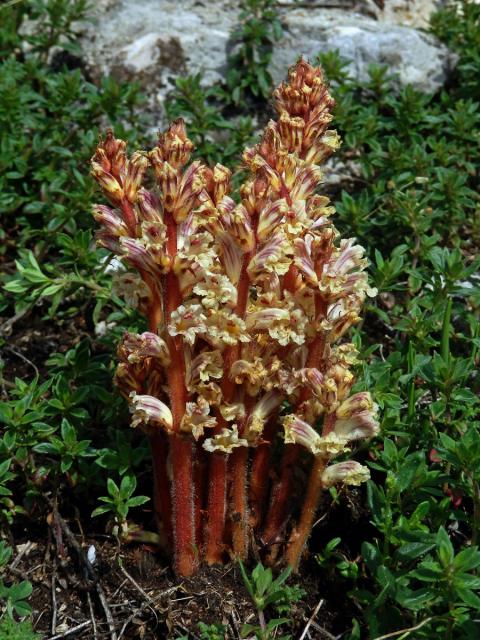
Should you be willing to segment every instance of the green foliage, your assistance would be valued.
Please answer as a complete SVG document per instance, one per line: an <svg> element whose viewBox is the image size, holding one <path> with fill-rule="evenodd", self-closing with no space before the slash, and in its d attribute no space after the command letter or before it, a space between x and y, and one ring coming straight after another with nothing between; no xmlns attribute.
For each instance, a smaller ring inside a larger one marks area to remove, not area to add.
<svg viewBox="0 0 480 640"><path fill-rule="evenodd" d="M476 100L480 99L480 89L478 81L478 70L480 66L480 6L472 0L458 0L454 2L449 2L446 7L439 10L431 17L431 29L434 34L457 52L459 56L458 65L458 73L455 84L455 93L461 97L470 98Z"/></svg>
<svg viewBox="0 0 480 640"><path fill-rule="evenodd" d="M265 621L264 610L269 606L273 606L285 613L290 611L291 604L301 598L305 593L302 589L289 587L285 584L291 573L291 567L287 567L275 580L271 568L265 568L259 562L249 577L243 564L240 560L239 565L244 583L257 611L260 625L245 624L242 628L242 637L246 637L253 633L260 640L267 640L276 637L286 640L292 636L277 636L279 627L289 622L288 618L275 618Z"/></svg>
<svg viewBox="0 0 480 640"><path fill-rule="evenodd" d="M226 629L224 625L218 624L214 624L208 625L204 623L200 622L198 626L201 640L224 640L225 634Z"/></svg>
<svg viewBox="0 0 480 640"><path fill-rule="evenodd" d="M132 83L121 85L106 77L96 86L86 79L72 27L74 22L85 17L87 6L86 0L37 0L29 3L14 3L2 8L0 83L0 127L3 133L0 148L0 209L5 217L4 229L11 229L0 251L7 256L7 293L14 294L0 301L0 308L14 301L16 313L42 300L52 301L51 314L71 293L79 299L78 287L92 287L98 293L102 286L92 281L92 274L99 269L101 256L106 254L92 249L90 209L93 195L93 183L83 171L99 133L107 122L115 126L117 132L128 138L129 132L125 125L132 117L134 107L141 102L138 87ZM36 21L37 28L28 30L29 35L20 35L22 25L27 18ZM20 53L23 42L29 45L28 53ZM45 264L45 255L52 263ZM17 252L19 261L13 261Z"/></svg>
<svg viewBox="0 0 480 640"><path fill-rule="evenodd" d="M186 121L189 136L196 146L195 154L211 165L218 162L234 169L240 163L240 155L245 146L250 142L253 136L253 123L251 117L242 117L226 119L221 113L225 106L222 94L217 87L203 87L201 75L179 77L176 81L175 89L171 94L166 104L167 117L171 120L181 117Z"/></svg>
<svg viewBox="0 0 480 640"><path fill-rule="evenodd" d="M362 86L347 76L347 64L333 52L320 56L338 104L337 122L344 141L341 160L355 163L356 182L340 194L337 208L347 233L358 236L370 252L372 279L380 293L365 322L365 327L378 323L377 329L354 337L363 354L363 373L356 386L370 388L382 411L383 446L372 446L369 454L372 479L367 488L367 502L376 534L362 538L359 561L339 538L332 540L316 558L329 579L350 581L350 597L363 612L363 620L352 620L351 638L376 637L406 628L405 637L475 639L479 632L477 563L480 507L477 471L480 467L478 378L479 262L474 250L479 238L478 130L480 123L480 107L477 102L479 59L471 40L478 36L478 8L470 3L458 3L433 17L433 30L459 52L460 63L451 89L436 96L425 96L408 87L397 90L385 68L371 68L369 82Z"/></svg>
<svg viewBox="0 0 480 640"><path fill-rule="evenodd" d="M98 516L107 513L111 513L114 518L114 534L122 536L128 532L127 519L128 513L131 508L142 505L150 499L146 496L137 496L133 497L137 484L135 476L126 475L121 480L120 487L109 477L107 481L107 490L109 495L99 497L99 500L105 504L96 508L92 513L92 517Z"/></svg>
<svg viewBox="0 0 480 640"><path fill-rule="evenodd" d="M274 44L282 37L282 26L273 0L243 0L240 4L241 9L239 17L240 25L232 33L233 51L228 60L229 67L226 80L226 97L238 106L248 97L265 100L270 96L272 89L272 79L268 69L272 54Z"/></svg>
<svg viewBox="0 0 480 640"><path fill-rule="evenodd" d="M30 582L25 580L15 584L5 584L4 580L0 576L0 605L8 618L13 619L14 616L25 617L31 613L31 608L27 601L32 592L32 586ZM0 569L4 569L10 560L12 553L12 549L6 546L5 541L0 541Z"/></svg>
<svg viewBox="0 0 480 640"><path fill-rule="evenodd" d="M41 636L32 630L32 624L28 621L22 621L20 622L12 620L9 616L5 616L0 619L0 637L3 640L40 640Z"/></svg>

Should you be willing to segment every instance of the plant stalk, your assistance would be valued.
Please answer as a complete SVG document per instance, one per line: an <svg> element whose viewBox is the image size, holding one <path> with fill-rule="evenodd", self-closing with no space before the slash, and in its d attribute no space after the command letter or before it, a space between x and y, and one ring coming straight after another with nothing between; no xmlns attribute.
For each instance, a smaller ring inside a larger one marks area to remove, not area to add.
<svg viewBox="0 0 480 640"><path fill-rule="evenodd" d="M195 514L194 503L195 487L193 466L194 444L179 434L181 422L186 409L187 393L185 385L185 366L182 337L178 336L174 337L167 335L167 343L172 361L168 369L168 381L173 422L173 433L170 439L170 457L172 472L172 493L175 564L178 575L187 576L193 574L196 568L195 543ZM182 299L178 279L172 270L163 279L163 292L165 303L165 322L168 323L172 312L180 306ZM167 228L167 253L173 260L177 251L177 226L170 211L165 210L165 221Z"/></svg>
<svg viewBox="0 0 480 640"><path fill-rule="evenodd" d="M224 550L224 534L226 511L227 471L227 463L228 457L225 453L216 452L211 454L210 465L210 483L208 495L208 516L206 534L206 560L209 565L219 563L221 563Z"/></svg>
<svg viewBox="0 0 480 640"><path fill-rule="evenodd" d="M253 457L250 481L250 523L252 528L257 528L263 520L265 504L269 485L269 473L271 457L272 441L275 435L277 427L277 414L269 421L262 436L264 441L256 447Z"/></svg>
<svg viewBox="0 0 480 640"><path fill-rule="evenodd" d="M294 571L297 571L303 550L311 531L316 513L322 497L322 476L327 461L323 458L317 457L314 462L308 484L307 492L300 520L296 529L292 534L286 555L287 561Z"/></svg>
<svg viewBox="0 0 480 640"><path fill-rule="evenodd" d="M247 482L247 478L249 451L249 447L239 447L231 454L232 474L232 503L233 508L232 519L232 529L233 549L236 559L246 560L248 547L248 537L247 533L248 519Z"/></svg>

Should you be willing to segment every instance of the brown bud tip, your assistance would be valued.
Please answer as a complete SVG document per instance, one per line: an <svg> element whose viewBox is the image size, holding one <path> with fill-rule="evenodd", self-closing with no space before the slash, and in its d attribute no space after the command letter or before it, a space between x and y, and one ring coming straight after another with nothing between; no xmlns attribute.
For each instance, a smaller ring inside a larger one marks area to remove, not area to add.
<svg viewBox="0 0 480 640"><path fill-rule="evenodd" d="M159 150L161 159L175 168L179 168L183 166L187 163L194 148L193 144L187 137L184 119L180 118L170 124L168 130L164 133L159 135L157 146Z"/></svg>
<svg viewBox="0 0 480 640"><path fill-rule="evenodd" d="M126 150L126 142L120 139L115 138L112 130L108 129L104 139L100 138L98 146L92 159L92 163L94 162L100 164L105 171L111 174L118 179L125 167L126 159L125 148Z"/></svg>

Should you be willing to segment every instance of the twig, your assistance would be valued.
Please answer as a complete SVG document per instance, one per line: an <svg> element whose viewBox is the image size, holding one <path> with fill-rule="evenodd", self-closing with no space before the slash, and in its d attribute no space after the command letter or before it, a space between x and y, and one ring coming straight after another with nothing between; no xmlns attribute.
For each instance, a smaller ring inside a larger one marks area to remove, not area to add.
<svg viewBox="0 0 480 640"><path fill-rule="evenodd" d="M127 579L139 592L145 599L153 614L158 624L158 619L157 614L153 606L154 602L152 599L142 588L127 571L123 566L122 559L118 556L118 564L120 569Z"/></svg>
<svg viewBox="0 0 480 640"><path fill-rule="evenodd" d="M97 640L98 637L97 632L97 628L92 601L90 593L87 592L87 599L89 607L90 612L91 620L93 627L94 640Z"/></svg>
<svg viewBox="0 0 480 640"><path fill-rule="evenodd" d="M401 636L401 639L405 637L410 633L419 629L433 619L430 617L425 619L416 626L389 633L378 637L373 640L387 640L388 638L392 638L397 636ZM405 633L407 635L401 635Z"/></svg>
<svg viewBox="0 0 480 640"><path fill-rule="evenodd" d="M5 349L9 352L21 359L28 364L34 369L36 376L39 376L39 372L38 369L34 363L22 354L11 347L6 345Z"/></svg>
<svg viewBox="0 0 480 640"><path fill-rule="evenodd" d="M88 620L68 630L56 635L50 637L48 640L59 640L78 632L91 625L91 620Z"/></svg>
<svg viewBox="0 0 480 640"><path fill-rule="evenodd" d="M122 589L126 582L128 582L128 580L126 579L122 581L122 582L119 586L111 596L111 600L114 600L117 595Z"/></svg>
<svg viewBox="0 0 480 640"><path fill-rule="evenodd" d="M13 324L29 313L32 309L32 305L29 305L19 312L10 318L0 326L0 334L6 336L10 334ZM0 8L4 8L9 5L4 5Z"/></svg>
<svg viewBox="0 0 480 640"><path fill-rule="evenodd" d="M125 576L131 583L148 602L153 602L151 598L125 569L122 562L122 560L119 556L118 560L118 564L120 569Z"/></svg>
<svg viewBox="0 0 480 640"><path fill-rule="evenodd" d="M102 588L100 583L96 583L96 588L100 601L104 610L107 621L109 628L111 640L118 640L115 628L115 624L109 606Z"/></svg>
<svg viewBox="0 0 480 640"><path fill-rule="evenodd" d="M318 612L323 605L325 600L321 599L320 600L314 610L303 631L301 636L300 636L299 640L304 640L304 639Z"/></svg>
<svg viewBox="0 0 480 640"><path fill-rule="evenodd" d="M240 630L238 625L238 621L237 619L235 610L232 607L231 614L231 618L233 622L233 626L235 631L237 635L237 638L241 638Z"/></svg>
<svg viewBox="0 0 480 640"><path fill-rule="evenodd" d="M118 637L118 640L121 640L125 631L134 618L145 609L150 608L151 610L153 605L161 598L179 589L181 585L172 587L164 591L159 594L153 599L149 598L150 602L143 603L136 609L133 612L130 616L124 623ZM153 609L155 616L157 615Z"/></svg>
<svg viewBox="0 0 480 640"><path fill-rule="evenodd" d="M56 588L56 563L54 563L52 575L51 580L52 607L53 611L52 613L51 632L53 636L56 633L57 621L57 611Z"/></svg>
<svg viewBox="0 0 480 640"><path fill-rule="evenodd" d="M328 640L339 640L340 636L335 636L319 625L313 621L311 625L315 630L320 632L324 637L328 638Z"/></svg>
<svg viewBox="0 0 480 640"><path fill-rule="evenodd" d="M12 563L9 568L11 570L16 568L20 562L24 555L28 554L30 550L34 547L35 543L28 541L23 547L21 551L18 554Z"/></svg>
<svg viewBox="0 0 480 640"><path fill-rule="evenodd" d="M89 580L97 580L96 573L86 554L79 543L76 539L75 536L66 522L60 514L57 506L55 502L51 501L47 499L53 511L55 521L58 523L61 529L71 545L77 553L79 558L85 566ZM54 532L55 534L55 527Z"/></svg>

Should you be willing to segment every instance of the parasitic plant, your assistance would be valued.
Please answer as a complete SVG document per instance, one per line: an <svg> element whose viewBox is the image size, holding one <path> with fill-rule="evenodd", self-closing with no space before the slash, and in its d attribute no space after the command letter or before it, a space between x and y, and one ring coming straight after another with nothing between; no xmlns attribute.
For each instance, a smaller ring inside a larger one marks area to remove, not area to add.
<svg viewBox="0 0 480 640"><path fill-rule="evenodd" d="M351 240L340 240L331 220L334 210L327 197L317 194L322 175L319 165L341 144L335 131L328 129L334 104L319 70L301 59L274 93L278 120L269 122L259 143L244 152L243 161L250 174L241 188L238 204L229 194L231 174L225 166L207 167L198 161L189 162L193 148L182 120L174 121L153 150L126 155L125 143L108 132L92 159L93 174L113 208L101 205L94 208L99 243L119 256L130 270L117 276L119 289L147 318L148 332L125 335L120 346L116 383L131 406L132 426L144 429L150 440L153 459L155 512L166 542L173 549L175 569L181 575L191 575L202 560L210 564L224 561L230 555L245 560L253 544L263 545L268 563L280 559L297 568L324 490L336 483L358 484L367 479L369 470L347 457L351 444L377 434L376 407L367 391L351 395L356 350L343 336L357 321L365 296L376 294L368 286L363 249ZM305 490L299 488L298 469L309 468Z"/></svg>

